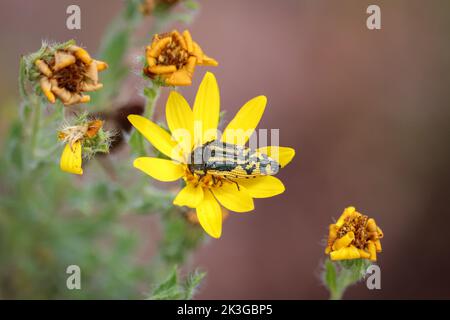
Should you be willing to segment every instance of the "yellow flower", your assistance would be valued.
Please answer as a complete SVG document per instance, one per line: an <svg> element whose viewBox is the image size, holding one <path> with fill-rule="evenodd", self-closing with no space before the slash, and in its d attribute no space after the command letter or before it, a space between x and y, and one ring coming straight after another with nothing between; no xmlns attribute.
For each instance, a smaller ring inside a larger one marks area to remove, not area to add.
<svg viewBox="0 0 450 320"><path fill-rule="evenodd" d="M157 149L172 160L148 157L137 158L134 162L134 166L154 178L161 181L173 181L183 178L186 185L178 194L174 200L175 205L195 208L200 224L209 235L215 238L220 238L222 231L222 212L221 205L230 211L239 212L247 212L254 209L253 198L261 198L272 197L285 191L283 183L274 176L261 176L251 179L236 179L232 181L208 174L201 175L190 171L188 163L192 152L195 148L217 139L217 132L220 108L219 89L214 75L208 72L203 79L196 96L193 110L179 93L172 91L169 96L166 107L166 117L170 133L144 117L136 115L128 116L129 121ZM258 96L245 104L226 128L222 136L221 141L230 143L237 137L240 144L245 145L249 137L259 123L265 109L266 101L265 96ZM295 151L290 148L274 146L256 150L278 160L281 167L286 165L294 158Z"/></svg>
<svg viewBox="0 0 450 320"><path fill-rule="evenodd" d="M329 226L329 232L328 241L325 253L330 255L331 260L368 259L376 262L378 253L382 251L380 239L384 236L381 230L376 224L374 219L360 213L353 207L347 207L344 211L336 223Z"/></svg>
<svg viewBox="0 0 450 320"><path fill-rule="evenodd" d="M191 85L196 65L211 66L217 66L218 62L204 54L202 49L197 43L193 41L189 31L185 30L182 34L175 30L169 33L155 35L151 44L146 50L146 57L147 65L144 69L144 73L152 79L159 78L163 80L165 85L172 86L187 86Z"/></svg>
<svg viewBox="0 0 450 320"><path fill-rule="evenodd" d="M88 141L92 141L92 139L96 138L103 125L103 121L99 120L91 120L93 121L86 122L79 125L64 127L58 134L58 139L66 143L60 161L60 166L61 170L70 173L81 175L83 174L82 163L82 150L86 145ZM95 142L99 145L104 144L109 144L109 141L103 141L109 139L109 135L104 135L104 138ZM92 145L90 145L90 150L92 150Z"/></svg>
<svg viewBox="0 0 450 320"><path fill-rule="evenodd" d="M90 97L81 93L93 91L102 88L102 84L98 82L98 72L106 69L108 65L104 62L92 59L86 50L75 45L71 45L64 49L60 49L49 55L44 58L38 58L33 62L40 74L39 82L42 90L49 102L55 103L57 96L65 106L79 103L85 103L90 101Z"/></svg>

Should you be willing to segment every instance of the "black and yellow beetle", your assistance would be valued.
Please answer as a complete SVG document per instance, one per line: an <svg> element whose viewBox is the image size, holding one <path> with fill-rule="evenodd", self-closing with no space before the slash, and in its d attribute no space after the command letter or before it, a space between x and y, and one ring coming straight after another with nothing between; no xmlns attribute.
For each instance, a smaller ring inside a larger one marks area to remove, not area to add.
<svg viewBox="0 0 450 320"><path fill-rule="evenodd" d="M220 178L234 182L236 182L232 179L246 179L255 178L259 176L274 175L280 170L280 164L265 154L260 153L252 149L243 146L221 142L214 140L194 149L190 156L190 163L188 166L189 170L192 174L196 174L202 177L209 174L213 177Z"/></svg>

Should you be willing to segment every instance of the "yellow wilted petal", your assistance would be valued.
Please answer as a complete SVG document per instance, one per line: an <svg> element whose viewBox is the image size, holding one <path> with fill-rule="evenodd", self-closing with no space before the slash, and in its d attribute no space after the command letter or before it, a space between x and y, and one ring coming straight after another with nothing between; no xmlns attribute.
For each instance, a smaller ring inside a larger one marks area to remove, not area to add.
<svg viewBox="0 0 450 320"><path fill-rule="evenodd" d="M210 191L206 190L204 193L204 197L200 204L196 207L197 216L200 224L207 233L212 237L216 238L220 238L222 231L222 210L218 202L213 196Z"/></svg>
<svg viewBox="0 0 450 320"><path fill-rule="evenodd" d="M284 192L285 188L282 182L278 178L271 176L263 176L249 179L239 179L238 181L239 185L245 187L248 191L251 197L256 198L266 198L275 196Z"/></svg>
<svg viewBox="0 0 450 320"><path fill-rule="evenodd" d="M185 30L182 35L186 42L187 51L190 53L192 53L194 49L193 48L193 44L192 37L189 31L187 30Z"/></svg>
<svg viewBox="0 0 450 320"><path fill-rule="evenodd" d="M60 166L61 170L67 172L80 175L83 174L82 165L82 149L81 142L77 140L73 145L67 144L64 149L60 161Z"/></svg>
<svg viewBox="0 0 450 320"><path fill-rule="evenodd" d="M224 182L222 186L211 189L214 195L221 205L228 209L232 211L239 212L246 212L250 211L254 209L254 205L253 200L246 188L242 186L239 186L239 191L236 183Z"/></svg>
<svg viewBox="0 0 450 320"><path fill-rule="evenodd" d="M375 243L373 241L369 241L367 245L368 246L368 250L370 254L370 260L375 262L377 259L377 252Z"/></svg>
<svg viewBox="0 0 450 320"><path fill-rule="evenodd" d="M295 150L292 148L286 147L270 146L266 146L268 147L264 147L257 149L258 152L266 154L274 160L278 162L282 168L289 164L295 155Z"/></svg>
<svg viewBox="0 0 450 320"><path fill-rule="evenodd" d="M343 225L345 218L346 218L355 212L355 207L347 207L343 212L340 217L336 223L337 226L340 227Z"/></svg>
<svg viewBox="0 0 450 320"><path fill-rule="evenodd" d="M156 74L163 74L172 73L176 71L177 69L175 65L156 65L152 66L149 66L148 68L149 72Z"/></svg>
<svg viewBox="0 0 450 320"><path fill-rule="evenodd" d="M200 186L196 186L192 184L187 184L177 195L173 202L174 205L183 206L187 206L193 208L197 207L200 203L203 200L204 196L203 188Z"/></svg>
<svg viewBox="0 0 450 320"><path fill-rule="evenodd" d="M49 101L49 102L54 103L55 103L56 99L55 96L51 90L51 84L47 77L42 77L40 80L40 85L43 92Z"/></svg>
<svg viewBox="0 0 450 320"><path fill-rule="evenodd" d="M166 83L167 85L176 86L188 86L192 84L192 77L190 73L186 70L184 69L180 69L173 73L167 78L166 79Z"/></svg>
<svg viewBox="0 0 450 320"><path fill-rule="evenodd" d="M166 106L166 118L168 125L173 137L176 139L183 149L185 154L192 152L193 138L193 128L194 116L192 111L187 102L182 95L175 91L172 91L169 96Z"/></svg>
<svg viewBox="0 0 450 320"><path fill-rule="evenodd" d="M171 160L162 159L158 158L145 157L136 158L133 164L134 167L144 172L154 178L158 180L166 182L173 181L177 180L183 176L185 172L183 165L180 164Z"/></svg>
<svg viewBox="0 0 450 320"><path fill-rule="evenodd" d="M176 141L172 139L171 135L163 129L151 121L142 116L136 115L129 115L128 119L133 126L156 148L161 152L167 156L175 160L182 162L184 158L183 158L182 154L181 149Z"/></svg>
<svg viewBox="0 0 450 320"><path fill-rule="evenodd" d="M209 141L217 139L217 129L219 120L220 102L219 90L215 76L211 73L207 72L204 77L197 92L193 109L194 115L194 140L196 144L203 144Z"/></svg>
<svg viewBox="0 0 450 320"><path fill-rule="evenodd" d="M57 71L75 63L76 59L72 54L60 51L57 51L55 54L55 62L53 67L54 71Z"/></svg>
<svg viewBox="0 0 450 320"><path fill-rule="evenodd" d="M86 64L89 65L91 64L93 60L90 56L88 52L84 49L80 47L73 45L68 48L69 51L73 52L75 56Z"/></svg>
<svg viewBox="0 0 450 320"><path fill-rule="evenodd" d="M340 249L340 250L330 252L330 256L331 260L335 261L338 260L346 260L357 259L361 257L359 252L357 248L353 246L349 246L351 247L345 247Z"/></svg>
<svg viewBox="0 0 450 320"><path fill-rule="evenodd" d="M347 232L344 236L340 238L335 241L332 247L333 250L338 250L345 247L349 246L351 242L355 239L355 236L353 232L351 231L349 232Z"/></svg>
<svg viewBox="0 0 450 320"><path fill-rule="evenodd" d="M218 66L218 62L213 58L210 57L206 55L203 55L203 58L201 64L199 61L199 65L204 66Z"/></svg>
<svg viewBox="0 0 450 320"><path fill-rule="evenodd" d="M235 144L244 145L248 140L260 121L261 118L264 112L267 101L267 98L264 96L259 96L252 99L245 104L239 111L233 119L228 125L224 131L221 140L228 143Z"/></svg>

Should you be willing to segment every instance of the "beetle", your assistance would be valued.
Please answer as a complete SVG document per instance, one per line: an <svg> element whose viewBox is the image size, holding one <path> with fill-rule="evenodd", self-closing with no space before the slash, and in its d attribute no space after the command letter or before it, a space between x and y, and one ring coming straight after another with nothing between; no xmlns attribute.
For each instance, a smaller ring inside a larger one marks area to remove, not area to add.
<svg viewBox="0 0 450 320"><path fill-rule="evenodd" d="M212 177L215 183L217 179L222 182L221 178L236 183L239 191L239 185L233 179L246 179L255 178L259 176L274 175L280 170L280 164L271 158L266 154L260 153L248 147L213 140L194 149L190 156L190 162L188 166L189 170L192 174L198 174L201 178L209 173Z"/></svg>

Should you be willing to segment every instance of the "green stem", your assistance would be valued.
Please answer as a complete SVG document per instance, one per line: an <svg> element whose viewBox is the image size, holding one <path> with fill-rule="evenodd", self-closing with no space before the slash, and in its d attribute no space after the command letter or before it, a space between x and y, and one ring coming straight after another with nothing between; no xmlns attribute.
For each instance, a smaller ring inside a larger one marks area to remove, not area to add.
<svg viewBox="0 0 450 320"><path fill-rule="evenodd" d="M40 128L41 112L41 103L39 102L39 98L35 97L33 97L34 101L33 106L34 111L33 113L32 128L30 140L30 148L31 156L34 158Z"/></svg>

